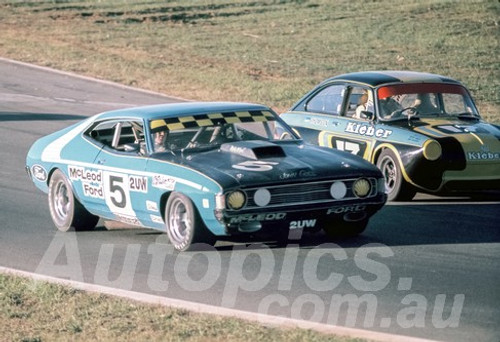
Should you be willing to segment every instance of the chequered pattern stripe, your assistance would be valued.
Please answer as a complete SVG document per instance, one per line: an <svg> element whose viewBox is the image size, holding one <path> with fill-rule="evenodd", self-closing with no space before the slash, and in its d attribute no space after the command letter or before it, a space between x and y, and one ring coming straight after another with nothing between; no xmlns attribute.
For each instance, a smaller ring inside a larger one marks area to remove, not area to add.
<svg viewBox="0 0 500 342"><path fill-rule="evenodd" d="M275 119L271 112L267 111L247 111L243 112L233 112L215 113L181 117L161 119L152 121L151 126L153 130L165 125L168 130L178 130L188 128L193 128L207 126L215 126L225 124L251 122L258 122L273 121Z"/></svg>

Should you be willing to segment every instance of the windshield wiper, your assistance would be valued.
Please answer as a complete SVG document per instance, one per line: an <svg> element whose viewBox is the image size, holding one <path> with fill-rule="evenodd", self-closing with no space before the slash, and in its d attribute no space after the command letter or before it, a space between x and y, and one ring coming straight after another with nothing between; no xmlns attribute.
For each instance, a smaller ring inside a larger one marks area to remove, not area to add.
<svg viewBox="0 0 500 342"><path fill-rule="evenodd" d="M480 118L477 116L470 113L464 112L466 113L461 113L457 115L458 118L462 120L473 120L478 121Z"/></svg>

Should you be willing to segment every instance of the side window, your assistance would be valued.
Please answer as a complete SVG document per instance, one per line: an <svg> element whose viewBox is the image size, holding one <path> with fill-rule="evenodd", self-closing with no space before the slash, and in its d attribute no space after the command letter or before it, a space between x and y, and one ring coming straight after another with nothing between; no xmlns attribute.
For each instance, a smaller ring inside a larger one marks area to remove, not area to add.
<svg viewBox="0 0 500 342"><path fill-rule="evenodd" d="M85 134L90 138L105 145L106 146L114 150L122 152L138 152L145 147L144 138L143 127L141 122L131 121L114 121L106 121L100 123L88 130Z"/></svg>
<svg viewBox="0 0 500 342"><path fill-rule="evenodd" d="M114 134L116 122L111 122L103 122L98 124L87 131L85 135L89 137L93 140L107 146L111 146L111 144Z"/></svg>
<svg viewBox="0 0 500 342"><path fill-rule="evenodd" d="M322 90L318 93L308 102L306 107L306 111L311 112L325 113L328 114L339 115L341 111L342 107L343 99L345 92L346 88L342 85L334 85L326 88Z"/></svg>
<svg viewBox="0 0 500 342"><path fill-rule="evenodd" d="M368 88L354 86L350 88L349 95L347 103L345 116L350 117L357 119L362 119L361 114L362 111L373 111L373 97L371 92Z"/></svg>

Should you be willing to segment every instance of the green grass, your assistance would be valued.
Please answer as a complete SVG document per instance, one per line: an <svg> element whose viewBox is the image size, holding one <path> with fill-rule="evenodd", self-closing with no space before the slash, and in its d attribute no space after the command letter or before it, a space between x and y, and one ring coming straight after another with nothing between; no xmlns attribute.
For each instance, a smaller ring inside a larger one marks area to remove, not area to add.
<svg viewBox="0 0 500 342"><path fill-rule="evenodd" d="M402 69L437 73L457 78L470 88L484 117L491 121L500 122L499 2L494 0L470 1L435 0L382 0L378 1L352 0L305 0L229 1L219 0L149 1L102 0L98 1L40 1L24 2L3 0L0 4L0 56L75 72L190 99L249 101L268 104L280 111L286 109L315 84L328 77L341 73L364 70Z"/></svg>
<svg viewBox="0 0 500 342"><path fill-rule="evenodd" d="M362 340L341 338L300 329L282 329L272 328L236 319L225 318L209 315L195 314L185 310L143 304L127 300L90 293L61 286L8 275L0 274L0 341L7 341L179 341L209 342L220 341L240 341L244 342L267 341L271 342L278 341L290 342L298 341L324 342L322 341L353 342Z"/></svg>

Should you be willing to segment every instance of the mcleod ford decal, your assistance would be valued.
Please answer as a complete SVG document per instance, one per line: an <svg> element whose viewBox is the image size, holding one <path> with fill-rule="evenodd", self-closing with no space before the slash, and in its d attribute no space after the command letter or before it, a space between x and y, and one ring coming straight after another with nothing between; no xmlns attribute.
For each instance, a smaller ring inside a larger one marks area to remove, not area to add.
<svg viewBox="0 0 500 342"><path fill-rule="evenodd" d="M68 166L68 170L69 176L72 181L81 181L84 195L88 197L104 199L105 195L104 187L103 174L103 170L87 169L83 167L72 166ZM128 182L128 190L134 192L148 193L148 180L146 176L140 176L130 175L128 176L120 175L120 180L123 182L125 176Z"/></svg>

